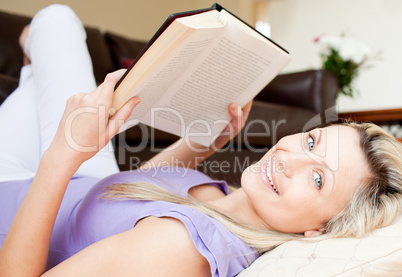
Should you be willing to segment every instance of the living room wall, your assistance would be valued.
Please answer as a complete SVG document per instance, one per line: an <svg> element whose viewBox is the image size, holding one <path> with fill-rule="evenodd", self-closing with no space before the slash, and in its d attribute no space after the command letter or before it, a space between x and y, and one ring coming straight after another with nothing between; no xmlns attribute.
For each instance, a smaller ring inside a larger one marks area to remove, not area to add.
<svg viewBox="0 0 402 277"><path fill-rule="evenodd" d="M176 12L185 11L208 7L218 1L210 0L153 0L149 1L139 0L63 0L56 1L52 0L0 0L0 9L4 11L8 11L30 16L34 15L38 10L52 3L59 3L66 4L73 8L83 22L87 25L93 26L132 38L144 40L149 40L159 27L169 15ZM252 21L252 5L247 4L253 0L219 0L220 4L238 15L248 22Z"/></svg>
<svg viewBox="0 0 402 277"><path fill-rule="evenodd" d="M402 108L402 83L401 72L402 56L401 52L402 46L402 0L378 0L374 1L360 0L269 0L269 19L272 30L272 38L287 48L292 56L292 62L284 71L296 71L320 67L319 48L312 40L320 34L338 35L345 33L370 46L372 50L381 52L381 59L374 60L371 68L361 73L357 80L356 86L361 93L354 99L343 97L338 98L338 106L340 111L351 111L396 108Z"/></svg>
<svg viewBox="0 0 402 277"><path fill-rule="evenodd" d="M398 108L402 107L402 78L400 78L400 64L402 64L402 56L399 52L402 46L400 26L402 26L402 0L381 0L376 1L356 0L269 0L269 18L271 26L273 39L290 51L292 58L291 64L286 68L285 72L297 71L320 67L318 48L313 42L313 38L323 33L336 35L345 32L370 45L376 51L382 51L382 60L375 61L373 68L363 72L356 83L361 94L354 99L340 97L338 102L340 111ZM63 3L71 6L85 24L98 27L105 31L109 31L132 38L148 40L167 17L171 13L207 7L213 4L215 0L154 0L150 1L136 0L61 0L57 3ZM0 0L0 9L6 11L32 16L40 9L54 2L54 0ZM218 0L219 3L239 16L249 23L253 24L253 0Z"/></svg>

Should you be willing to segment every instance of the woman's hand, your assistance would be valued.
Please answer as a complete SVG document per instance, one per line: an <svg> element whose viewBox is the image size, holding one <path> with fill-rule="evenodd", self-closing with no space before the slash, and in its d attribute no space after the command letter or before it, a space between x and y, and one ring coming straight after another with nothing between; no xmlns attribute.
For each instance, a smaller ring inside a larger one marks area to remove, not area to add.
<svg viewBox="0 0 402 277"><path fill-rule="evenodd" d="M211 147L216 151L222 148L228 141L236 136L244 126L246 122L250 112L253 100L252 100L242 108L234 103L235 102L230 103L228 110L233 119L230 122L221 133L215 140Z"/></svg>
<svg viewBox="0 0 402 277"><path fill-rule="evenodd" d="M56 153L59 158L64 160L72 165L80 165L85 161L89 159L104 147L113 137L131 114L135 106L140 102L138 98L134 97L129 100L117 112L111 108L114 88L116 84L123 74L125 70L120 70L107 75L103 83L93 91L89 93L80 93L69 98L66 105L65 111L60 122L56 135L48 151Z"/></svg>
<svg viewBox="0 0 402 277"><path fill-rule="evenodd" d="M68 101L55 137L47 151L43 155L34 179L16 215L0 250L0 276L40 276L45 270L53 226L64 195L71 178L80 165L86 160L93 156L108 143L131 114L132 110L139 102L139 98L132 98L116 112L111 109L114 86L125 70L109 74L105 79L104 83L91 93L74 95Z"/></svg>

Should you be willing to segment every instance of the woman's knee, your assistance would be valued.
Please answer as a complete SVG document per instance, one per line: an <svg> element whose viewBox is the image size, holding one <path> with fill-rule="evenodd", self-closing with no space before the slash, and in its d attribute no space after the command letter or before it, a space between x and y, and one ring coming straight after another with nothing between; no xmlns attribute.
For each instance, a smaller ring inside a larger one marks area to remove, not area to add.
<svg viewBox="0 0 402 277"><path fill-rule="evenodd" d="M79 19L75 12L69 6L61 4L53 4L44 8L37 13L36 17L41 18L41 20L47 21L47 20L51 21L51 24L58 24L58 22L63 23L61 22L65 23L68 22L69 24L78 22L81 24Z"/></svg>
<svg viewBox="0 0 402 277"><path fill-rule="evenodd" d="M42 9L39 13L48 14L50 14L54 16L57 15L57 17L68 17L72 16L75 17L76 15L74 11L69 6L62 4L52 4Z"/></svg>

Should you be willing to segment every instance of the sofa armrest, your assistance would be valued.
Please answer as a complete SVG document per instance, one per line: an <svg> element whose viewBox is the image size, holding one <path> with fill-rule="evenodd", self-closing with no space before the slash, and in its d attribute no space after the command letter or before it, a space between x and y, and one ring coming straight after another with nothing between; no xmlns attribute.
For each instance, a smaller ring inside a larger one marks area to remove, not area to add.
<svg viewBox="0 0 402 277"><path fill-rule="evenodd" d="M16 78L19 78L20 70L22 65L23 59L23 54L18 42L19 37L24 26L30 23L31 17L22 16L6 12L0 11L0 54L0 73Z"/></svg>
<svg viewBox="0 0 402 277"><path fill-rule="evenodd" d="M0 104L17 88L18 84L18 79L2 74L0 74Z"/></svg>
<svg viewBox="0 0 402 277"><path fill-rule="evenodd" d="M338 90L338 85L336 76L331 72L324 70L311 70L307 71L279 75L258 94L255 99L261 101L286 105L308 109L318 114L335 105L336 97Z"/></svg>
<svg viewBox="0 0 402 277"><path fill-rule="evenodd" d="M107 44L103 35L99 29L90 27L84 27L87 35L87 40L86 40L88 48L91 58L93 66L94 73L96 81L99 84L103 82L106 75L111 72L112 72L119 68L114 67L111 55L109 49L108 44Z"/></svg>
<svg viewBox="0 0 402 277"><path fill-rule="evenodd" d="M286 105L271 103L258 100L254 100L248 119L245 124L244 128L236 138L236 145L264 147L275 145L282 137L303 131L305 124L315 117L315 113L309 109L305 109L300 107L293 107Z"/></svg>

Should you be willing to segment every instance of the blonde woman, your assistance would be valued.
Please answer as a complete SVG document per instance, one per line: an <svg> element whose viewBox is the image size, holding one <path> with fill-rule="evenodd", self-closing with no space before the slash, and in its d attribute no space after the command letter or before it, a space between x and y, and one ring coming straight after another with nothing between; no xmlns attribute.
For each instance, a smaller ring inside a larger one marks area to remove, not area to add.
<svg viewBox="0 0 402 277"><path fill-rule="evenodd" d="M159 153L141 170L130 172L118 172L109 142L123 122L139 102L136 98L130 100L111 117L108 112L115 83L123 75L121 71L108 75L103 84L96 88L82 25L69 7L54 5L39 12L22 35L22 42L29 64L22 68L20 86L0 107L0 192L0 276L234 276L249 265L262 253L290 240L307 238L361 236L374 229L390 224L400 212L402 203L402 146L378 127L370 124L335 125L283 138L256 164L246 169L241 177L241 188L229 194L226 182L213 180L199 172L172 166L163 171L151 167L161 161L169 162L171 155L193 168L199 153L180 140L172 150ZM251 104L247 104L240 115L230 108L233 119L229 127L236 133L246 119ZM221 135L215 144L218 148L230 139L230 135ZM214 148L203 149L199 146L204 159L214 152ZM93 91L71 96L72 91ZM26 133L30 134L28 140L18 141ZM76 149L84 146L86 151Z"/></svg>

